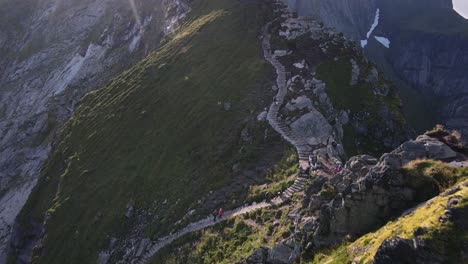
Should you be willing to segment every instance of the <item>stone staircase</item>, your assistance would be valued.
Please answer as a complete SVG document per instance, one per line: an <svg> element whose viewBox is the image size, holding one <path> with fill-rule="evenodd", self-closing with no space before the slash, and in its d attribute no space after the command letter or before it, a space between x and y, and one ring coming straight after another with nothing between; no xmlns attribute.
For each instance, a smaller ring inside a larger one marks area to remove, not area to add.
<svg viewBox="0 0 468 264"><path fill-rule="evenodd" d="M280 195L274 199L273 198L272 203L276 205L280 205L285 202L289 200L293 195L302 191L304 191L307 185L307 178L302 176L299 176L292 185L288 188Z"/></svg>
<svg viewBox="0 0 468 264"><path fill-rule="evenodd" d="M308 145L304 139L296 135L292 129L281 120L278 116L280 108L284 101L287 91L286 71L284 66L278 61L276 55L272 55L270 41L271 37L268 33L269 23L266 28L262 43L265 59L270 62L276 70L277 76L276 82L278 87L278 92L276 96L276 101L271 104L268 112L267 119L269 123L284 139L295 147L297 151L299 159L299 163L304 169L307 165L308 156L313 152L312 147ZM211 216L204 219L190 224L178 232L172 233L153 242L149 245L141 256L135 258L130 262L133 264L143 264L148 262L154 254L155 254L162 248L170 244L175 240L188 233L195 232L216 224ZM273 205L278 206L289 200L295 194L304 190L307 184L307 176L303 175L299 175L291 186L284 191L283 193L272 199L270 203L264 202L258 203L254 203L248 206L244 206L225 212L223 220L228 218L246 214L253 211L269 207Z"/></svg>
<svg viewBox="0 0 468 264"><path fill-rule="evenodd" d="M312 149L303 138L295 134L295 132L278 117L279 111L284 102L285 97L287 93L287 84L285 67L279 62L276 55L272 53L270 41L271 37L268 33L268 29L269 25L267 25L265 31L262 44L265 59L275 68L277 76L276 81L278 89L277 95L275 96L276 100L271 105L268 112L267 119L269 123L282 137L296 148L300 163L305 168L309 156L312 152Z"/></svg>

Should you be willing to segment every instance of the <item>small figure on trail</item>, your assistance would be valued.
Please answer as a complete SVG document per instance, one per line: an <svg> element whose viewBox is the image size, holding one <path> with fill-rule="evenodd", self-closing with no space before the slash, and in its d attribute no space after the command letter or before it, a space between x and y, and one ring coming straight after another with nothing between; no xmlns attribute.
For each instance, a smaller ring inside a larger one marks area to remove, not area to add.
<svg viewBox="0 0 468 264"><path fill-rule="evenodd" d="M221 219L223 215L224 212L223 212L222 208L219 208L218 213L218 219Z"/></svg>
<svg viewBox="0 0 468 264"><path fill-rule="evenodd" d="M339 163L338 166L338 173L342 171L343 168L341 163Z"/></svg>
<svg viewBox="0 0 468 264"><path fill-rule="evenodd" d="M299 165L299 167L298 165L299 173L301 176L304 172L302 165Z"/></svg>
<svg viewBox="0 0 468 264"><path fill-rule="evenodd" d="M309 165L306 169L305 173L308 177L310 174L311 170L311 166Z"/></svg>
<svg viewBox="0 0 468 264"><path fill-rule="evenodd" d="M213 221L216 222L216 219L218 215L218 211L215 209L212 213L213 217Z"/></svg>
<svg viewBox="0 0 468 264"><path fill-rule="evenodd" d="M333 174L337 174L339 171L338 172L338 167L335 167L332 171Z"/></svg>
<svg viewBox="0 0 468 264"><path fill-rule="evenodd" d="M278 105L278 102L276 96L273 98L273 102L276 104L274 105Z"/></svg>
<svg viewBox="0 0 468 264"><path fill-rule="evenodd" d="M317 157L314 155L309 155L309 165L311 165L311 166L315 164L317 161Z"/></svg>
<svg viewBox="0 0 468 264"><path fill-rule="evenodd" d="M266 192L265 197L265 201L266 203L270 203L271 202L270 193L268 192Z"/></svg>

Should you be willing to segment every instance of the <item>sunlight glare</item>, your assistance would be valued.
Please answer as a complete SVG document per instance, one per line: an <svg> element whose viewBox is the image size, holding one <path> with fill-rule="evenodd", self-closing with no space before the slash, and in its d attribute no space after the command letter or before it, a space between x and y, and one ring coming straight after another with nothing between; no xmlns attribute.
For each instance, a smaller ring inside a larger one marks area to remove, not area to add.
<svg viewBox="0 0 468 264"><path fill-rule="evenodd" d="M134 0L129 0L130 6L131 4L132 11L134 15L135 19L140 27L141 29L141 20L136 7Z"/></svg>

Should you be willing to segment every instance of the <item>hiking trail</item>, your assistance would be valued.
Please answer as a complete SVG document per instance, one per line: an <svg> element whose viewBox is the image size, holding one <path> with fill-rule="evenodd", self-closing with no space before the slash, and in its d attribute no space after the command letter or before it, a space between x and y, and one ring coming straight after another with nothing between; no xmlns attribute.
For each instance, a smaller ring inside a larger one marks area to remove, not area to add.
<svg viewBox="0 0 468 264"><path fill-rule="evenodd" d="M313 149L300 137L295 134L288 125L285 124L278 116L279 111L284 101L287 91L286 71L284 66L277 60L277 56L272 53L270 41L272 36L268 33L271 22L265 26L262 41L262 46L265 58L274 68L277 74L276 83L278 90L274 100L270 106L267 117L269 123L275 131L276 131L288 142L294 146L298 154L299 160L299 165L306 169L309 154L310 155ZM170 244L175 240L189 233L198 231L230 218L237 216L246 214L253 211L269 207L273 205L280 205L288 200L295 194L304 190L307 184L307 178L303 177L299 175L293 184L283 192L269 202L254 203L248 206L244 206L228 211L224 213L223 219L215 222L211 216L197 222L193 222L182 229L152 242L146 249L145 253L135 259L132 263L141 264L145 263L162 248Z"/></svg>

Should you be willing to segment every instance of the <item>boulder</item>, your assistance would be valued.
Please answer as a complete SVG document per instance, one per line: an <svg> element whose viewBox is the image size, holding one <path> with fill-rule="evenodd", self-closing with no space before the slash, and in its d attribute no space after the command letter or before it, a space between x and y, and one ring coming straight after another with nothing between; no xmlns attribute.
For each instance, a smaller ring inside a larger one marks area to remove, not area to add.
<svg viewBox="0 0 468 264"><path fill-rule="evenodd" d="M287 110L290 111L300 110L307 109L311 109L312 107L312 101L306 96L300 96L292 100L286 106Z"/></svg>
<svg viewBox="0 0 468 264"><path fill-rule="evenodd" d="M257 249L246 259L245 263L250 264L262 264L266 263L267 258L268 254L268 249L262 247Z"/></svg>
<svg viewBox="0 0 468 264"><path fill-rule="evenodd" d="M266 120L267 116L267 111L264 111L260 113L257 117L257 119L259 122L264 121Z"/></svg>
<svg viewBox="0 0 468 264"><path fill-rule="evenodd" d="M310 112L302 116L294 122L291 125L292 130L298 135L305 139L309 145L316 145L323 144L325 145L328 138L332 133L332 127L321 113L316 110L317 109L312 108Z"/></svg>
<svg viewBox="0 0 468 264"><path fill-rule="evenodd" d="M415 251L412 244L412 240L405 239L398 237L385 240L380 246L377 251L374 258L374 264L407 264L414 263L415 257Z"/></svg>
<svg viewBox="0 0 468 264"><path fill-rule="evenodd" d="M277 244L270 249L268 255L267 263L274 264L288 264L292 263L292 259L290 258L293 252L294 251L290 248L282 244Z"/></svg>
<svg viewBox="0 0 468 264"><path fill-rule="evenodd" d="M438 140L425 135L424 135L417 137L416 142L420 142L423 143L426 151L427 155L428 158L441 160L452 159L457 157L457 153L450 148L449 146Z"/></svg>

